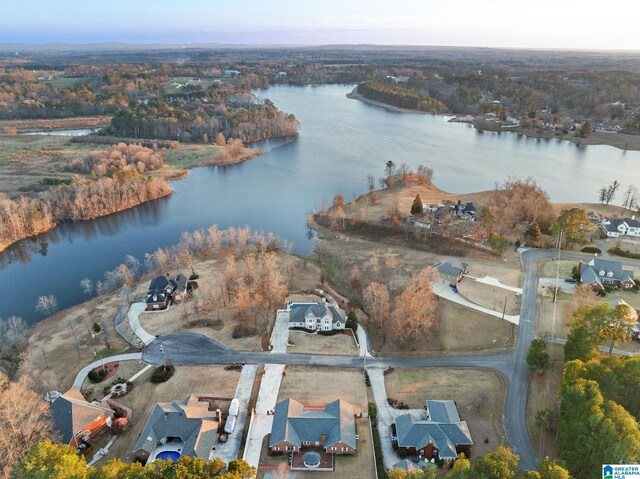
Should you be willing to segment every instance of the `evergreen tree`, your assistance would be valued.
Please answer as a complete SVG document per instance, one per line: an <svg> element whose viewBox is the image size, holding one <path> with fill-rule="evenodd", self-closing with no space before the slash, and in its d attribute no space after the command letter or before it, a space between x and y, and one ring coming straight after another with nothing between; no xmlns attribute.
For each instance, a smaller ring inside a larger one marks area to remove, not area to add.
<svg viewBox="0 0 640 479"><path fill-rule="evenodd" d="M532 340L526 359L530 369L541 373L547 371L551 367L549 355L546 348L547 342L545 338L539 337Z"/></svg>
<svg viewBox="0 0 640 479"><path fill-rule="evenodd" d="M411 209L411 214L414 215L421 215L423 212L423 204L419 194L416 194L416 196L413 202Z"/></svg>
<svg viewBox="0 0 640 479"><path fill-rule="evenodd" d="M578 326L572 329L568 335L566 344L564 346L564 353L565 361L571 361L577 359L584 361L588 361L598 356L598 350L591 333L584 326Z"/></svg>

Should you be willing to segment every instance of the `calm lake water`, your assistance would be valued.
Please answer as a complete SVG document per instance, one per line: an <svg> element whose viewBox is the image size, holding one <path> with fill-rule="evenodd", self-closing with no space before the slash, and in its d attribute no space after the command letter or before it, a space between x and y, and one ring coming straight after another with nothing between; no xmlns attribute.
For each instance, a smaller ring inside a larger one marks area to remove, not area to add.
<svg viewBox="0 0 640 479"><path fill-rule="evenodd" d="M257 92L260 96L271 99L283 111L294 113L301 122L300 134L297 140L265 142L257 146L269 152L258 158L235 166L194 168L186 179L172 183L173 195L127 211L89 222L63 225L51 232L19 243L0 256L0 317L19 315L33 323L41 318L34 308L37 297L44 294L55 294L61 307L68 307L85 299L78 283L85 277L97 280L131 254L142 260L145 253L177 242L182 232L217 224L221 227L249 225L255 230L271 231L280 237L294 241L298 252L308 254L314 249L315 237L309 238L305 222L308 213L340 190L347 200L366 191L366 175L383 176L385 161L404 162L414 168L422 162L435 170L435 182L443 190L461 193L489 189L510 176L533 177L548 191L554 201L597 201L597 189L618 179L624 189L630 182L640 186L640 154L603 146L578 147L571 143L552 140L531 139L512 133L480 133L465 124L447 123L446 118L427 115L389 112L345 97L353 86L332 85L315 87L275 87Z"/></svg>

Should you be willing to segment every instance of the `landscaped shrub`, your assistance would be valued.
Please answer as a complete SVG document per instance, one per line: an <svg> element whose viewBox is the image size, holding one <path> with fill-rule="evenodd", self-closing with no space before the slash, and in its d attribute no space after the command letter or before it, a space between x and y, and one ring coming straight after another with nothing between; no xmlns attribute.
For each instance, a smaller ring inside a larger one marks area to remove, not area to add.
<svg viewBox="0 0 640 479"><path fill-rule="evenodd" d="M98 323L94 323L92 327L93 332L95 333L99 333L101 331L101 327Z"/></svg>
<svg viewBox="0 0 640 479"><path fill-rule="evenodd" d="M235 339L254 336L255 332L254 328L243 324L239 324L234 327L232 334L232 338Z"/></svg>
<svg viewBox="0 0 640 479"><path fill-rule="evenodd" d="M598 254L602 253L601 249L592 246L588 246L581 249L581 251L585 253Z"/></svg>
<svg viewBox="0 0 640 479"><path fill-rule="evenodd" d="M88 377L89 381L96 383L101 382L103 379L96 371L92 370L90 372L89 370Z"/></svg>
<svg viewBox="0 0 640 479"><path fill-rule="evenodd" d="M612 254L619 256L624 257L635 259L640 259L640 254L636 253L633 253L627 250L624 250L618 247L615 247L608 250L609 253Z"/></svg>
<svg viewBox="0 0 640 479"><path fill-rule="evenodd" d="M105 368L102 368L98 370L98 374L100 377L101 378L105 378L108 372L107 371Z"/></svg>
<svg viewBox="0 0 640 479"><path fill-rule="evenodd" d="M170 365L166 367L162 366L155 369L151 377L151 383L161 383L166 381L172 377L176 369Z"/></svg>

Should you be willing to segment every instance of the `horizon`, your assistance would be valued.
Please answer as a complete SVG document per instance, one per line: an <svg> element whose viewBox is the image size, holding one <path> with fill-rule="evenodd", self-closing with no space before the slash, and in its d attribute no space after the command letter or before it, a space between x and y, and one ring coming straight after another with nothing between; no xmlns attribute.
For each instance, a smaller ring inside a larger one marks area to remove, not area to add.
<svg viewBox="0 0 640 479"><path fill-rule="evenodd" d="M332 45L485 48L539 50L640 51L640 40L628 34L635 28L633 15L617 17L613 20L603 20L600 4L592 0L560 2L541 0L534 5L523 5L502 0L489 0L480 5L472 0L458 0L453 4L443 5L431 0L398 0L392 5L380 1L355 0L346 4L337 0L327 0L321 4L299 4L291 0L275 0L266 4L257 0L245 0L239 4L223 0L213 5L205 0L192 0L178 10L168 0L129 2L114 0L107 9L74 0L64 0L54 3L37 0L28 10L20 5L7 5L5 15L0 20L0 44L47 45L52 44L88 45L110 43L119 43L145 46L157 44L180 45L207 44L234 46L252 46L315 47Z"/></svg>

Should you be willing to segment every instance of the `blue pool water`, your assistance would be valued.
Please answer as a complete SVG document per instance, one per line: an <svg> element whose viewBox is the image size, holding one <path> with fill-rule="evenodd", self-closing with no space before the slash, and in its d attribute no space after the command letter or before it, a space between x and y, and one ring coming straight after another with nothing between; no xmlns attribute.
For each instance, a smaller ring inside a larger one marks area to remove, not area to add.
<svg viewBox="0 0 640 479"><path fill-rule="evenodd" d="M181 455L180 452L174 451L164 451L157 454L156 459L160 459L165 460L171 459L174 463L175 462L179 459Z"/></svg>

